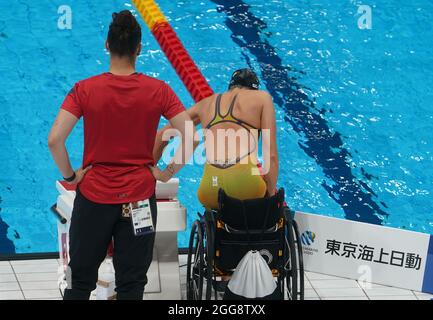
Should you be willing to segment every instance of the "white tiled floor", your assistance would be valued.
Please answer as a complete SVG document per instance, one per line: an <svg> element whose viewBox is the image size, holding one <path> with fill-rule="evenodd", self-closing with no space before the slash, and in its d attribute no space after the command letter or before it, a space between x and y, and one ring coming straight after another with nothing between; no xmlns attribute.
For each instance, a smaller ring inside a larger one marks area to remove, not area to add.
<svg viewBox="0 0 433 320"><path fill-rule="evenodd" d="M45 299L60 299L61 295L57 283L58 275L57 273L59 265L58 260L53 259L49 260L27 260L5 261L0 262L0 300Z"/></svg>
<svg viewBox="0 0 433 320"><path fill-rule="evenodd" d="M0 261L0 300L33 299L56 300L61 299L61 294L58 288L57 281L59 277L57 273L59 264L58 260L53 259L51 260L31 260L9 261ZM310 300L425 300L429 300L433 299L433 295L397 288L374 284L363 284L353 280L315 273L309 272L305 272L305 299ZM181 255L179 258L181 278L182 294L182 298L185 299L186 293L186 255Z"/></svg>

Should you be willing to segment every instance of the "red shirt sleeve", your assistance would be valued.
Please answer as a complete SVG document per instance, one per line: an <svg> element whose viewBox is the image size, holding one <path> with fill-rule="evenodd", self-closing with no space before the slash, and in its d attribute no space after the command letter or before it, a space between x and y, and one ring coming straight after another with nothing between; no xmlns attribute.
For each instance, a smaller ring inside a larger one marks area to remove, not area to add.
<svg viewBox="0 0 433 320"><path fill-rule="evenodd" d="M61 109L63 109L71 113L79 119L80 119L83 114L82 107L82 102L81 104L82 99L81 94L82 96L82 89L80 85L80 83L76 83L65 98L63 103L62 104Z"/></svg>
<svg viewBox="0 0 433 320"><path fill-rule="evenodd" d="M174 92L170 87L170 86L165 83L162 86L161 91L162 113L163 116L168 120L169 120L178 114L183 111L185 111L185 108L177 96Z"/></svg>

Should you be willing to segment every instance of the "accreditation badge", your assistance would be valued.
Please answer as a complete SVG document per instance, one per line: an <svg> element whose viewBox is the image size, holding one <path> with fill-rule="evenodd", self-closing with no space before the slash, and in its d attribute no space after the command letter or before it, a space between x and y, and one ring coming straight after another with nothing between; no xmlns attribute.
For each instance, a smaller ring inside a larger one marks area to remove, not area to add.
<svg viewBox="0 0 433 320"><path fill-rule="evenodd" d="M133 202L123 205L122 212L124 217L129 216L131 219L134 235L137 236L153 233L155 230L153 223L149 199L144 200Z"/></svg>

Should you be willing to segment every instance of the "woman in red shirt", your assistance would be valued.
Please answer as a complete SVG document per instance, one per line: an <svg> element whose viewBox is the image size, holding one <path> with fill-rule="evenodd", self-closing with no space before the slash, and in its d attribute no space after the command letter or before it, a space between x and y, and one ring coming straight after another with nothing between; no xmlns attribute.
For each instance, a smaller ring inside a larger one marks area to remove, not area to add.
<svg viewBox="0 0 433 320"><path fill-rule="evenodd" d="M113 261L116 273L116 283L117 299L142 299L145 285L147 281L146 274L151 262L155 235L154 230L156 222L155 180L168 181L184 164L171 162L163 172L154 167L152 152L160 117L164 116L183 136L182 142L191 137L186 137L185 124L190 119L182 104L170 87L164 82L136 72L135 61L141 50L141 28L132 14L126 10L114 15L109 28L106 47L110 54L110 71L76 83L64 100L48 138L48 144L55 162L67 183L78 184L70 228L70 282L65 292L64 299L89 299L90 292L95 289L100 264L104 260L109 242L114 238L114 250ZM84 144L83 167L73 172L65 145L66 139L81 116L84 120ZM133 227L130 215L131 210L139 207L145 220L154 222L140 229ZM188 160L190 155L180 146L176 155Z"/></svg>

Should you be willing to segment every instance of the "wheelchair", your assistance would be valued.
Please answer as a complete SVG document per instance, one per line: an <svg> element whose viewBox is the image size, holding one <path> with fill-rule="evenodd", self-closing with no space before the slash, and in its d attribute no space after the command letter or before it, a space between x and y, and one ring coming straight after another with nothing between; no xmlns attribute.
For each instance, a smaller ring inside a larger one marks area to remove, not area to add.
<svg viewBox="0 0 433 320"><path fill-rule="evenodd" d="M230 197L220 188L218 196L219 210L207 210L202 214L198 213L199 219L194 221L190 234L187 263L187 300L218 299L218 293L224 291L224 279L231 276L240 261L249 250L258 250L268 264L277 283L277 299L304 300L304 272L302 248L297 224L293 217L294 213L284 203L284 189L281 188L274 196L256 199L241 200Z"/></svg>

